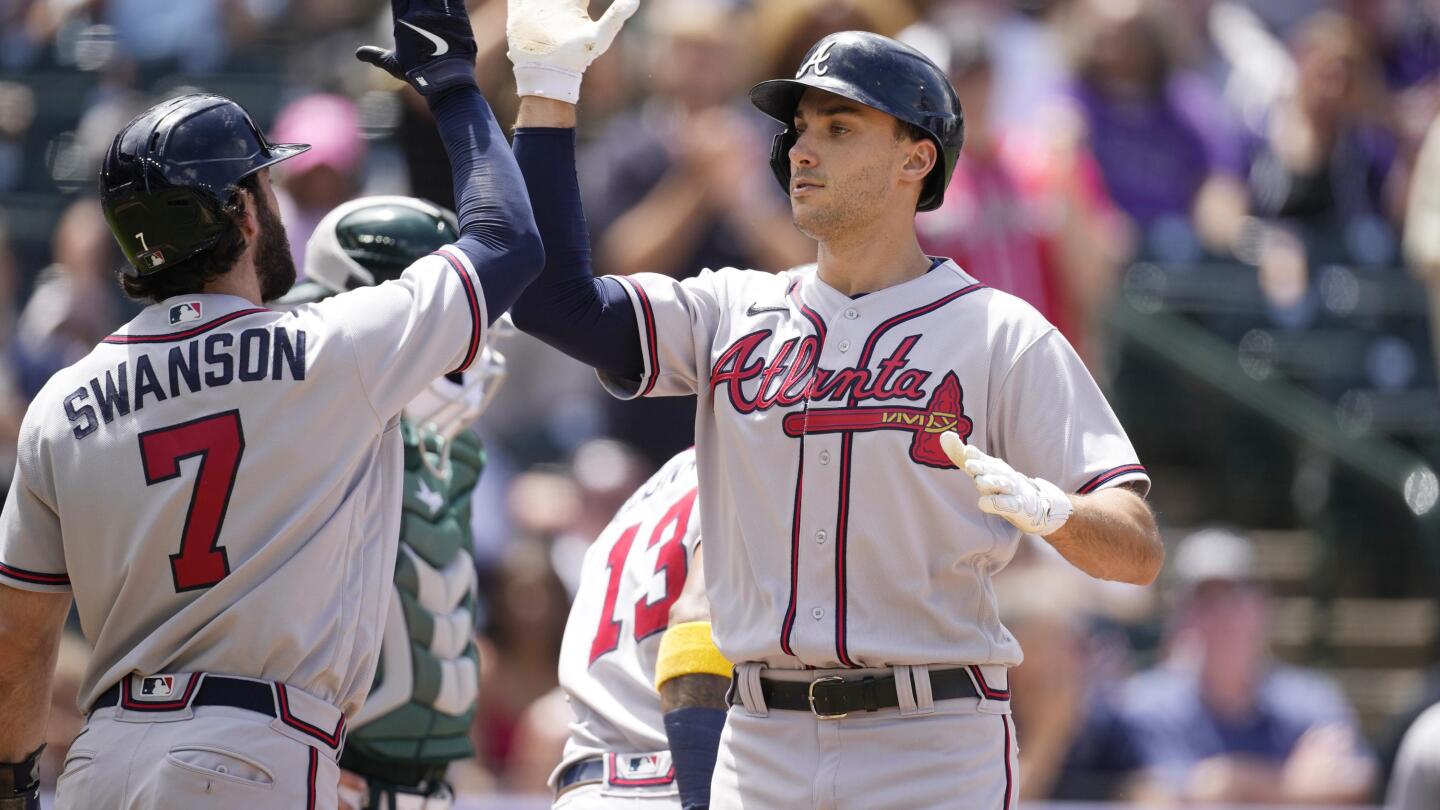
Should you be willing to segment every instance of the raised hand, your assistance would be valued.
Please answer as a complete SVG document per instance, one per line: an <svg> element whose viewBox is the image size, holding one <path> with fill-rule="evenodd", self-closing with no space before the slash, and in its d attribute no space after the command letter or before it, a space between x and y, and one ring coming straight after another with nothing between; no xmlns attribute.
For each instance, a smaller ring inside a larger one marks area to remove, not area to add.
<svg viewBox="0 0 1440 810"><path fill-rule="evenodd" d="M638 9L639 0L615 0L599 20L591 21L587 0L508 0L507 36L509 48L507 54L512 62L519 95L547 97L576 104L584 71L591 63L608 49L625 21Z"/></svg>
<svg viewBox="0 0 1440 810"><path fill-rule="evenodd" d="M430 95L451 87L474 83L474 69L477 50L464 0L391 0L394 28L395 48L391 50L369 45L357 49L356 58L384 70L396 78L411 83L421 94Z"/></svg>
<svg viewBox="0 0 1440 810"><path fill-rule="evenodd" d="M954 431L947 431L940 436L941 447L953 463L973 479L981 494L978 504L981 511L1002 517L1024 532L1044 536L1060 528L1073 513L1073 504L1059 488L1046 480L1025 476L1000 459L989 456L972 445L966 445Z"/></svg>

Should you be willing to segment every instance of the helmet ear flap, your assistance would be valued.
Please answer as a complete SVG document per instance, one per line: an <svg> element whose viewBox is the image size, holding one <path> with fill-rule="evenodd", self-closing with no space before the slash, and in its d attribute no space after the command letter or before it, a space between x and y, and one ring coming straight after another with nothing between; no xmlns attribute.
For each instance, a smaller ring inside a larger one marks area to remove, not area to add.
<svg viewBox="0 0 1440 810"><path fill-rule="evenodd" d="M798 132L792 128L787 129L775 135L772 144L770 163L774 175L787 195L789 194L791 173L789 157L789 152L798 140Z"/></svg>

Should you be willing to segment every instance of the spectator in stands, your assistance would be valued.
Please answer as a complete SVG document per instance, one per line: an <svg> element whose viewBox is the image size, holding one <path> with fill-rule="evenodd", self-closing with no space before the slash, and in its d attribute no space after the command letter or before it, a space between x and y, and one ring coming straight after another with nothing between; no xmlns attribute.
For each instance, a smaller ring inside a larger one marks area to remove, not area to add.
<svg viewBox="0 0 1440 810"><path fill-rule="evenodd" d="M813 259L813 245L791 225L785 193L778 187L767 164L771 128L742 98L750 77L747 62L748 18L733 0L656 0L647 4L649 101L642 107L616 116L594 146L582 153L580 175L598 268L607 273L655 272L682 278L704 269L731 266L778 271ZM694 397L608 403L613 435L641 449L657 464L693 443Z"/></svg>
<svg viewBox="0 0 1440 810"><path fill-rule="evenodd" d="M504 550L499 569L481 581L482 599L488 611L479 641L481 656L481 683L476 716L471 732L480 764L492 773L504 790L535 789L532 751L523 732L529 707L557 686L556 664L569 604L567 593L550 565L548 545L538 540L528 539L513 543ZM531 473L518 479L522 483Z"/></svg>
<svg viewBox="0 0 1440 810"><path fill-rule="evenodd" d="M760 72L765 77L792 74L812 45L829 34L845 30L865 30L892 36L916 20L917 16L910 3L887 0L758 0L755 4L756 15L755 40L763 61ZM932 1L919 4L938 7L949 4L951 0Z"/></svg>
<svg viewBox="0 0 1440 810"><path fill-rule="evenodd" d="M1405 734L1392 773L1385 802L1386 810L1431 810L1440 805L1440 703L1436 703L1422 714Z"/></svg>
<svg viewBox="0 0 1440 810"><path fill-rule="evenodd" d="M353 102L342 96L330 94L314 94L299 98L285 106L278 115L271 140L279 143L298 142L311 144L311 148L277 170L276 196L297 270L303 279L305 247L314 228L327 213L358 194L362 184L366 147L361 133L358 112ZM284 138L300 139L287 142Z"/></svg>
<svg viewBox="0 0 1440 810"><path fill-rule="evenodd" d="M1207 529L1186 537L1177 548L1171 568L1177 603L1163 664L1132 678L1124 688L1123 713L1134 729L1145 773L1135 795L1143 801L1179 800L1248 803L1334 804L1364 801L1374 779L1374 763L1359 734L1354 713L1338 687L1318 673L1276 663L1268 653L1269 602L1263 587L1255 578L1255 552L1249 539L1227 530Z"/></svg>
<svg viewBox="0 0 1440 810"><path fill-rule="evenodd" d="M1058 132L1041 133L1001 125L992 114L994 71L988 33L974 14L939 16L932 25L908 28L905 37L947 67L965 110L966 140L941 209L919 215L917 222L922 247L930 254L951 257L985 283L1026 300L1061 330L1087 361L1091 360L1087 338L1114 286L1117 265L1123 251L1116 213L1103 189L1092 157L1074 138Z"/></svg>
<svg viewBox="0 0 1440 810"><path fill-rule="evenodd" d="M1292 228L1305 246L1309 266L1332 261L1376 265L1390 264L1396 257L1395 229L1403 213L1405 168L1397 159L1395 137L1377 121L1384 98L1377 65L1365 33L1353 20L1332 12L1319 12L1303 22L1289 43L1296 68L1295 88L1271 112L1250 172L1251 208L1257 216Z"/></svg>
<svg viewBox="0 0 1440 810"><path fill-rule="evenodd" d="M1076 81L1073 95L1110 195L1137 227L1138 253L1166 259L1196 259L1201 245L1219 253L1230 249L1245 215L1244 152L1241 137L1206 80L1174 63L1176 50L1168 40L1162 10L1146 0L1083 0L1075 31Z"/></svg>
<svg viewBox="0 0 1440 810"><path fill-rule="evenodd" d="M11 354L22 394L31 398L55 372L89 353L98 342L125 321L135 306L122 298L114 279L121 260L96 197L82 197L73 201L65 210L52 237L53 264L39 272L33 291L20 315Z"/></svg>
<svg viewBox="0 0 1440 810"><path fill-rule="evenodd" d="M1047 558L1014 563L995 579L1003 623L1025 650L1025 662L1011 671L1010 684L1015 693L1025 697L1013 706L1018 739L1024 740L1019 751L1021 801L1049 799L1103 801L1120 797L1140 766L1134 734L1116 708L1114 686L1127 674L1126 663L1130 651L1120 632L1099 632L1093 583L1079 575L1062 560L1057 563Z"/></svg>

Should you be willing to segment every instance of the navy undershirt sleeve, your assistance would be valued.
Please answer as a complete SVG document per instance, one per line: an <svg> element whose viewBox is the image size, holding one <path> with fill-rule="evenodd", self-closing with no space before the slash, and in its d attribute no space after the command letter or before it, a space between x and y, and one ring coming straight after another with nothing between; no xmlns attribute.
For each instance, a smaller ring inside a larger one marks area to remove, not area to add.
<svg viewBox="0 0 1440 810"><path fill-rule="evenodd" d="M623 380L638 381L643 375L643 354L633 306L620 281L593 276L588 231L581 205L575 162L575 130L556 128L518 128L515 133L513 152L523 175L544 247L546 260L544 272L517 298L511 315L518 328L537 337L578 360Z"/></svg>
<svg viewBox="0 0 1440 810"><path fill-rule="evenodd" d="M428 101L452 168L460 236L454 245L470 259L481 284L490 322L511 307L524 288L537 276L544 264L543 247L518 166L487 102L474 86L465 86L431 97Z"/></svg>

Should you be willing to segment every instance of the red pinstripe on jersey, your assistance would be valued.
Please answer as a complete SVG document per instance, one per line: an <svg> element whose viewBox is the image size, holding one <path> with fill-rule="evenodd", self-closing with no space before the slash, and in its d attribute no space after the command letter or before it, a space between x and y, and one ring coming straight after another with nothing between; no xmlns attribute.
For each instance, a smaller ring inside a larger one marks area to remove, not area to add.
<svg viewBox="0 0 1440 810"><path fill-rule="evenodd" d="M265 308L248 308L226 314L206 323L175 333L163 335L111 335L100 341L107 344L124 345L173 342L194 337L245 316L272 311Z"/></svg>
<svg viewBox="0 0 1440 810"><path fill-rule="evenodd" d="M472 321L471 337L464 358L459 366L450 373L462 372L468 369L479 352L483 327L476 283L461 261L444 249L436 251L434 255L441 255L458 274L464 290Z"/></svg>
<svg viewBox="0 0 1440 810"><path fill-rule="evenodd" d="M316 806L318 762L318 751L312 747L308 748L309 754L307 796L306 810L315 810Z"/></svg>
<svg viewBox="0 0 1440 810"><path fill-rule="evenodd" d="M847 556L851 461L854 433L846 432L842 439L840 453L840 476L835 549L836 604L835 609L835 639L837 660L849 668L857 666L848 655L847 626ZM976 290L983 289L986 285L975 283L948 294L927 304L895 315L875 327L866 341L855 367L859 369L867 369L879 339L891 329L905 322L930 313ZM852 391L848 405L854 407L859 404L859 397Z"/></svg>
<svg viewBox="0 0 1440 810"><path fill-rule="evenodd" d="M653 389L659 377L658 342L653 308L649 298L642 285L623 279L618 279L631 289L640 303L642 318L645 329L645 339L643 347L646 354L646 371L647 379L643 380L639 396L647 396Z"/></svg>
<svg viewBox="0 0 1440 810"><path fill-rule="evenodd" d="M789 597L780 635L781 650L788 655L794 656L790 641L796 615L798 594L798 574L800 545L801 507L803 491L804 444L805 438L803 430L800 437L791 534L790 585ZM818 313L803 304L796 293L798 280L791 283L787 295L816 330L818 342L816 353L817 361L826 336L826 325ZM808 412L808 396L802 406L802 415Z"/></svg>
<svg viewBox="0 0 1440 810"><path fill-rule="evenodd" d="M54 585L70 585L70 579L67 574L50 574L32 571L0 563L0 573L13 579L33 584Z"/></svg>
<svg viewBox="0 0 1440 810"><path fill-rule="evenodd" d="M1091 493L1105 484L1120 477L1132 474L1138 474L1149 475L1143 465L1137 464L1127 464L1103 472L1093 477L1077 490L1078 495Z"/></svg>
<svg viewBox="0 0 1440 810"><path fill-rule="evenodd" d="M285 724L317 739L331 748L339 748L345 723L345 719L342 712L333 731L327 732L294 716L290 711L286 686L282 683L274 683L278 704L280 718Z"/></svg>

